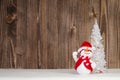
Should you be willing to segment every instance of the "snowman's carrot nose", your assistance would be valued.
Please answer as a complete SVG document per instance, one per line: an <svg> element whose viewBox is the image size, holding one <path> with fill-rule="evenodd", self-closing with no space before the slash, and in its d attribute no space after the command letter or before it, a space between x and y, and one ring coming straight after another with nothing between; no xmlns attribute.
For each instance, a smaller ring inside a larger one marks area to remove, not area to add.
<svg viewBox="0 0 120 80"><path fill-rule="evenodd" d="M88 52L88 46L86 49L86 52Z"/></svg>

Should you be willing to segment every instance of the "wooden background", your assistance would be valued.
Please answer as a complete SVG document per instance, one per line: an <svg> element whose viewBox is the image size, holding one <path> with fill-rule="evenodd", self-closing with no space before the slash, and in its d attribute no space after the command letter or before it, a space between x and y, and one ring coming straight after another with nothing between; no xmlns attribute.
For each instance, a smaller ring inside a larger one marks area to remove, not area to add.
<svg viewBox="0 0 120 80"><path fill-rule="evenodd" d="M102 37L103 37L106 55L107 65L108 68L120 68L120 0L0 0L0 68L34 68L38 69L48 68L46 69L53 68L73 68L74 64L74 62L72 58L72 52L78 49L81 43L86 40L89 40L94 21L92 15L91 17L92 11L92 7L94 8L97 15L97 18L100 26Z"/></svg>

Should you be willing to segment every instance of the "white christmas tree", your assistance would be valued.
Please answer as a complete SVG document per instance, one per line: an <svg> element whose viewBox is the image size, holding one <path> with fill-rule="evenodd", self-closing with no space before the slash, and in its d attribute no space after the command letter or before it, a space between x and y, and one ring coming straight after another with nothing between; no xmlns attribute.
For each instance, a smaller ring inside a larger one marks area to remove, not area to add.
<svg viewBox="0 0 120 80"><path fill-rule="evenodd" d="M91 42L92 46L96 49L94 50L93 51L93 55L92 60L96 63L96 67L95 72L104 72L106 68L106 63L105 56L104 47L102 42L103 42L100 31L97 21L96 17L95 19L95 23L92 30L91 38Z"/></svg>

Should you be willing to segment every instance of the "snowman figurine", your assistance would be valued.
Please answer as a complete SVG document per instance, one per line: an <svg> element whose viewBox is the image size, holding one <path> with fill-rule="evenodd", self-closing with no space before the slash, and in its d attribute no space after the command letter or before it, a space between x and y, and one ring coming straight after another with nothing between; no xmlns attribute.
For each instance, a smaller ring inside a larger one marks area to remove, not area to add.
<svg viewBox="0 0 120 80"><path fill-rule="evenodd" d="M82 73L88 74L92 72L95 68L96 66L95 62L92 61L91 58L93 54L93 50L92 46L89 42L85 41L84 41L81 46L78 50L78 51L73 52L73 58L75 62L75 70L80 74L84 74Z"/></svg>

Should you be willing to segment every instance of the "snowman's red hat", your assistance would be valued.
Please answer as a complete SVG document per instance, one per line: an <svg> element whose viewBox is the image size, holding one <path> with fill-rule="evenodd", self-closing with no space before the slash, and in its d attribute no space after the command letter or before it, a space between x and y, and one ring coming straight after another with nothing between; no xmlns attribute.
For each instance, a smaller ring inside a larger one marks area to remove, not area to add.
<svg viewBox="0 0 120 80"><path fill-rule="evenodd" d="M80 51L83 50L87 48L89 48L87 49L92 51L92 46L90 42L84 41L81 46L78 50L78 52L82 52Z"/></svg>

